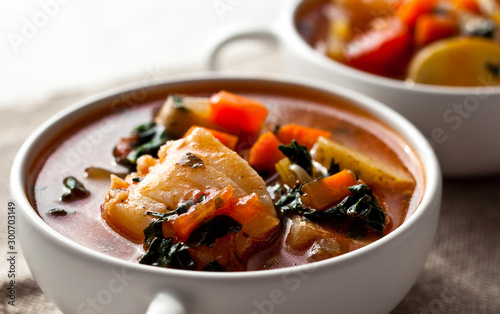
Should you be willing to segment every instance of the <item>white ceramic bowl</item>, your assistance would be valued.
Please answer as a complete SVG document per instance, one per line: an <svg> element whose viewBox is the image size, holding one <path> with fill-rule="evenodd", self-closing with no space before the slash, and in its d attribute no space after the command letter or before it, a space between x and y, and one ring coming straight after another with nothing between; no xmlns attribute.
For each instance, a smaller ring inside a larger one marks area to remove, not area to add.
<svg viewBox="0 0 500 314"><path fill-rule="evenodd" d="M286 4L277 21L271 25L246 23L226 26L211 37L207 45L208 57L207 61L209 69L216 69L217 55L222 46L234 40L248 38L275 39L279 42L287 73L298 76L318 79L353 89L380 101L402 114L417 126L433 146L437 154L444 176L462 176L485 175L500 172L500 146L498 142L500 135L500 87L448 87L419 84L409 84L403 81L383 77L364 72L332 60L314 49L304 41L296 29L295 18L305 5L319 0L289 0ZM490 78L484 77L485 82Z"/></svg>
<svg viewBox="0 0 500 314"><path fill-rule="evenodd" d="M11 191L17 205L19 238L25 258L35 279L42 289L64 313L143 313L149 308L147 313L386 313L393 309L409 290L424 266L437 227L441 198L441 178L438 162L429 144L417 129L401 116L378 102L352 91L326 84L311 83L303 80L267 79L240 77L185 78L146 86L138 84L102 94L80 102L49 120L43 125L24 143L15 160L11 174ZM35 211L28 198L31 188L28 184L36 157L46 145L57 135L59 130L80 120L85 113L113 106L114 101L135 94L166 94L181 86L195 88L207 82L218 88L254 84L265 84L277 92L287 86L298 87L346 99L362 110L368 112L397 132L414 148L423 165L425 182L424 195L416 211L396 230L372 244L341 256L311 264L281 269L230 273L200 272L159 268L123 261L94 251L65 238L46 224Z"/></svg>

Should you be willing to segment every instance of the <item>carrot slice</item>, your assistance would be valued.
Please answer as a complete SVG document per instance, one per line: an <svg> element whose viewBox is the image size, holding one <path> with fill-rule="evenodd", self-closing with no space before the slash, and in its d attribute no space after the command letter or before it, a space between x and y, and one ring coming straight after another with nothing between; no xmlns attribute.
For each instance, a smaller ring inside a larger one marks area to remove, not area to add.
<svg viewBox="0 0 500 314"><path fill-rule="evenodd" d="M289 145L294 138L300 145L306 146L310 150L316 142L319 137L322 136L328 139L331 135L331 133L327 131L319 129L307 127L295 124L289 124L280 127L276 133L276 137L285 145Z"/></svg>
<svg viewBox="0 0 500 314"><path fill-rule="evenodd" d="M237 142L238 142L238 137L227 133L208 128L199 126L191 126L188 130L184 135L184 138L190 135L193 131L195 129L198 127L202 128L208 131L225 146L233 150L235 150Z"/></svg>
<svg viewBox="0 0 500 314"><path fill-rule="evenodd" d="M424 46L428 44L437 40L453 36L456 34L456 24L454 20L450 17L443 16L439 16L434 14L424 14L417 19L415 30L415 43L419 46Z"/></svg>
<svg viewBox="0 0 500 314"><path fill-rule="evenodd" d="M436 7L438 0L411 0L404 2L400 5L396 11L396 15L407 25L410 27L414 27L419 17L424 14L429 13Z"/></svg>
<svg viewBox="0 0 500 314"><path fill-rule="evenodd" d="M266 132L260 136L251 148L249 152L248 162L255 170L259 171L264 170L272 172L275 171L275 164L285 157L278 147L281 143L275 135L271 132Z"/></svg>
<svg viewBox="0 0 500 314"><path fill-rule="evenodd" d="M330 206L339 202L351 194L349 187L358 184L355 174L348 170L344 170L328 177L319 179L315 181L305 184L302 188L303 194L301 198L303 203L312 208L318 210L325 210Z"/></svg>
<svg viewBox="0 0 500 314"><path fill-rule="evenodd" d="M209 119L231 132L237 133L244 133L256 135L260 129L267 116L268 111L263 104L255 100L221 90L220 92L211 96L210 101Z"/></svg>

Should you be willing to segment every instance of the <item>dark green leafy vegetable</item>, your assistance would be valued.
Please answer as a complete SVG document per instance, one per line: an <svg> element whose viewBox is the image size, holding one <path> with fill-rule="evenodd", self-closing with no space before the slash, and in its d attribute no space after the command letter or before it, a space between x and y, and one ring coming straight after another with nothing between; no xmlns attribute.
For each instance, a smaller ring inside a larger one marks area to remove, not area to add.
<svg viewBox="0 0 500 314"><path fill-rule="evenodd" d="M163 238L162 225L168 218L168 217L173 215L176 214L176 210L172 210L167 213L159 213L147 212L146 215L157 217L157 219L151 223L144 229L145 241L145 245L147 246L151 245L152 241L156 238Z"/></svg>
<svg viewBox="0 0 500 314"><path fill-rule="evenodd" d="M183 214L192 206L204 200L206 196L202 195L194 199L189 200L180 205L174 210L172 209L166 213L147 212L146 214L157 218L144 230L146 251L145 255L139 261L140 263L149 265L183 269L196 269L197 265L189 253L189 248L193 248L201 246L213 247L217 239L226 235L232 232L236 233L240 231L242 227L241 223L228 216L222 215L218 215L206 221L197 227L191 234L186 243L175 243L172 238L165 239L163 234L162 227L163 223L168 220L170 216ZM213 264L215 261L205 267L206 270L221 271L225 269Z"/></svg>
<svg viewBox="0 0 500 314"><path fill-rule="evenodd" d="M138 158L143 155L148 154L157 157L157 153L160 147L165 144L167 140L171 139L168 135L164 126L153 122L145 124L136 127L132 132L137 135L137 142L133 146L136 148L130 152L127 157L127 160L131 163L135 164Z"/></svg>
<svg viewBox="0 0 500 314"><path fill-rule="evenodd" d="M64 216L68 214L68 212L66 210L57 208L52 208L54 209L50 209L47 213L53 216Z"/></svg>
<svg viewBox="0 0 500 314"><path fill-rule="evenodd" d="M218 215L201 224L192 232L187 242L187 244L194 247L198 247L203 245L211 248L214 246L216 239L225 236L231 232L236 233L240 231L242 227L241 223L230 217L225 215Z"/></svg>
<svg viewBox="0 0 500 314"><path fill-rule="evenodd" d="M280 199L274 204L280 211L282 215L290 215L294 213L298 214L302 214L310 210L302 203L301 198L301 191L302 185L298 184L287 193L281 195ZM282 191L279 192L283 193Z"/></svg>
<svg viewBox="0 0 500 314"><path fill-rule="evenodd" d="M311 176L313 175L313 170L312 159L307 147L300 145L297 141L293 140L289 145L280 144L278 148L287 158L289 158L291 162L300 166Z"/></svg>
<svg viewBox="0 0 500 314"><path fill-rule="evenodd" d="M307 219L317 223L334 224L345 224L349 225L348 232L351 236L362 237L370 230L380 234L385 229L386 219L385 212L379 205L370 188L362 183L348 188L353 193L338 204L326 210L320 211L309 208L302 203L301 198L301 185L296 186L288 192L283 194L275 204L280 211L282 215L289 216L295 214L301 215Z"/></svg>
<svg viewBox="0 0 500 314"><path fill-rule="evenodd" d="M132 169L134 168L138 158L143 155L148 154L154 157L158 156L157 154L160 147L172 138L166 131L165 126L151 122L149 123L143 124L136 127L132 130L130 137L122 138L113 151L117 163L128 167Z"/></svg>
<svg viewBox="0 0 500 314"><path fill-rule="evenodd" d="M190 248L180 243L175 243L172 238L163 239L162 237L157 237L152 242L144 256L139 261L139 263L144 264L163 267L192 270L196 269L197 265L188 250Z"/></svg>
<svg viewBox="0 0 500 314"><path fill-rule="evenodd" d="M187 166L195 169L198 168L202 167L204 164L203 160L202 160L197 156L190 152L187 152L187 153L183 155L179 161L175 164L182 166Z"/></svg>
<svg viewBox="0 0 500 314"><path fill-rule="evenodd" d="M66 202L70 202L86 198L90 195L90 193L84 186L84 185L75 178L71 176L70 177L66 177L63 181L64 186L69 190L61 196L61 201Z"/></svg>
<svg viewBox="0 0 500 314"><path fill-rule="evenodd" d="M361 184L350 187L349 189L353 194L347 197L337 205L324 211L312 211L304 213L304 217L312 221L319 222L331 219L344 219L346 218L357 225L357 229L362 228L363 226L376 232L381 233L385 229L386 219L385 212L379 205L370 188L364 184Z"/></svg>

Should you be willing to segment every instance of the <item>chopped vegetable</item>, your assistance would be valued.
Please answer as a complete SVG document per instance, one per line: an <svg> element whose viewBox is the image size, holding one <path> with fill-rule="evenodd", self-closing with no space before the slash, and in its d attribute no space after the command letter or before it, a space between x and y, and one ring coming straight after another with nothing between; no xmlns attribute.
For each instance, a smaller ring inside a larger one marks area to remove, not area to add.
<svg viewBox="0 0 500 314"><path fill-rule="evenodd" d="M235 134L242 133L246 133L256 135L259 131L268 114L268 111L263 104L255 100L238 95L230 93L226 91L222 91L210 97L210 102L209 119L215 123Z"/></svg>
<svg viewBox="0 0 500 314"><path fill-rule="evenodd" d="M349 188L353 195L348 196L341 202L337 205L329 209L322 211L318 211L314 210L303 214L305 218L309 219L316 222L324 222L329 220L338 221L342 221L349 220L348 234L353 237L360 238L364 237L368 231L374 231L380 234L385 230L386 218L384 210L379 205L370 188L363 184L360 184Z"/></svg>
<svg viewBox="0 0 500 314"><path fill-rule="evenodd" d="M88 178L93 179L109 179L112 174L122 179L126 177L127 173L118 172L114 172L103 168L97 167L89 167L85 169L85 172Z"/></svg>
<svg viewBox="0 0 500 314"><path fill-rule="evenodd" d="M295 124L290 124L279 127L276 133L276 137L285 145L290 145L293 139L301 145L306 146L309 151L316 142L319 137L322 136L328 138L331 136L331 133L327 131L319 129L307 127Z"/></svg>
<svg viewBox="0 0 500 314"><path fill-rule="evenodd" d="M285 216L289 216L293 214L303 214L309 210L305 204L303 204L301 195L302 191L301 192L302 185L298 184L286 193L281 192L281 196L275 204L278 210L280 210L281 214Z"/></svg>
<svg viewBox="0 0 500 314"><path fill-rule="evenodd" d="M188 247L179 243L175 243L172 238L165 239L161 237L156 237L149 246L146 252L139 261L138 263L162 267L191 270L196 269L197 265L193 258L191 256L188 250Z"/></svg>
<svg viewBox="0 0 500 314"><path fill-rule="evenodd" d="M197 247L203 245L212 248L215 244L216 239L223 237L227 235L232 232L237 233L241 230L242 224L234 219L228 216L224 215L218 215L213 217L199 226L190 234L189 238L186 243L187 245Z"/></svg>
<svg viewBox="0 0 500 314"><path fill-rule="evenodd" d="M377 28L373 28L362 34L357 36L350 42L346 48L345 55L346 63L359 69L377 74L390 76L393 75L399 75L403 72L401 64L405 63L411 52L411 36L408 27L397 17L383 19L383 22L379 22Z"/></svg>
<svg viewBox="0 0 500 314"><path fill-rule="evenodd" d="M236 145L238 141L238 137L237 136L226 133L212 129L207 128L205 127L201 127L208 131L217 139L223 144L227 147L233 150L237 149L236 148ZM201 126L192 125L184 135L183 137L187 137L188 136L193 132L195 128L200 127Z"/></svg>
<svg viewBox="0 0 500 314"><path fill-rule="evenodd" d="M260 171L264 170L271 173L275 171L275 164L286 156L277 148L281 143L275 135L271 132L266 132L260 136L251 148L249 152L248 162L255 170Z"/></svg>
<svg viewBox="0 0 500 314"><path fill-rule="evenodd" d="M280 177L284 184L285 184L289 187L293 187L297 184L301 182L295 172L291 170L291 166L292 164L289 158L284 158L274 165Z"/></svg>
<svg viewBox="0 0 500 314"><path fill-rule="evenodd" d="M327 45L326 49L328 56L339 61L344 59L343 53L348 42L352 35L351 28L352 26L349 19L344 15L340 14L334 18L331 18L329 24L329 29L326 41Z"/></svg>
<svg viewBox="0 0 500 314"><path fill-rule="evenodd" d="M354 174L348 170L344 170L336 174L325 178L321 178L311 182L307 183L302 186L302 203L317 210L323 210L330 206L339 202L352 193L348 188L357 184L357 180Z"/></svg>
<svg viewBox="0 0 500 314"><path fill-rule="evenodd" d="M362 180L371 186L381 186L389 184L401 187L413 187L414 181L410 173L395 167L390 163L372 158L361 152L345 146L326 138L319 137L317 145L314 159L325 166L330 166L332 159L339 164L341 169L349 169L353 172Z"/></svg>
<svg viewBox="0 0 500 314"><path fill-rule="evenodd" d="M439 0L407 0L402 3L397 9L396 14L407 26L412 27L416 25L418 18L424 14L431 13L436 6Z"/></svg>
<svg viewBox="0 0 500 314"><path fill-rule="evenodd" d="M460 14L458 24L462 34L466 36L478 37L482 37L487 38L494 41L495 35L497 31L498 27L494 20L487 17L466 13Z"/></svg>
<svg viewBox="0 0 500 314"><path fill-rule="evenodd" d="M368 232L372 231L378 233L382 233L385 228L386 220L385 213L378 203L370 188L363 184L359 184L349 187L350 194L338 203L326 209L318 209L307 206L302 200L302 185L297 185L286 193L282 194L280 198L275 204L282 214L285 216L299 215L316 223L327 224L335 228L345 229L352 236L358 238L363 238Z"/></svg>
<svg viewBox="0 0 500 314"><path fill-rule="evenodd" d="M480 12L480 9L477 0L452 0L452 1L458 9L460 9L478 13Z"/></svg>
<svg viewBox="0 0 500 314"><path fill-rule="evenodd" d="M89 195L90 197L90 191L87 190L82 183L75 178L71 176L70 177L66 177L63 181L64 186L69 190L68 192L64 193L61 197L61 201L66 202L70 202L83 199L88 197Z"/></svg>
<svg viewBox="0 0 500 314"><path fill-rule="evenodd" d="M313 175L313 171L314 169L312 163L312 159L310 154L306 147L301 145L294 140L293 139L289 145L284 145L282 144L278 147L281 152L290 160L292 164L296 164L305 170L305 172L311 176Z"/></svg>
<svg viewBox="0 0 500 314"><path fill-rule="evenodd" d="M216 192L215 195L210 195L206 201L197 204L184 213L180 215L173 221L171 226L179 240L183 242L187 241L192 232L201 224L205 221L213 217L218 208L229 202L233 192L233 188L230 186L220 192Z"/></svg>
<svg viewBox="0 0 500 314"><path fill-rule="evenodd" d="M488 64L500 63L500 44L490 40L476 37L462 38L457 37L439 41L425 47L417 54L410 64L409 69L408 78L415 82L427 84L441 85L462 86L500 85L500 77L496 76L492 76Z"/></svg>
<svg viewBox="0 0 500 314"><path fill-rule="evenodd" d="M217 125L208 119L208 112L210 108L209 99L204 97L194 97L172 94L167 99L156 116L155 118L155 122L164 126L169 134L174 138L181 138L193 125L200 126L212 129L221 129Z"/></svg>
<svg viewBox="0 0 500 314"><path fill-rule="evenodd" d="M157 158L157 153L160 147L172 138L166 131L165 126L152 122L137 126L132 131L130 137L122 138L119 144L115 148L113 152L117 163L128 167L134 169L139 157L147 154Z"/></svg>
<svg viewBox="0 0 500 314"><path fill-rule="evenodd" d="M432 14L424 14L417 19L415 30L415 41L417 46L423 46L435 41L441 39L453 36L457 33L456 24L454 20L450 17Z"/></svg>
<svg viewBox="0 0 500 314"><path fill-rule="evenodd" d="M61 216L65 216L69 213L66 210L57 208L52 208L54 209L50 209L47 213L53 216L57 216L55 217Z"/></svg>

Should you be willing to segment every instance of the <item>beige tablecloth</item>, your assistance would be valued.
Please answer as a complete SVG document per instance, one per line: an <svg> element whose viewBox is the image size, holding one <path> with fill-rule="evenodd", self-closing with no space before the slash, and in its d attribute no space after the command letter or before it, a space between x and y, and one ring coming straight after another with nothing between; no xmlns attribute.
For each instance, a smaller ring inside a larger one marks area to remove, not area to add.
<svg viewBox="0 0 500 314"><path fill-rule="evenodd" d="M492 177L444 181L444 196L440 223L435 242L427 262L425 269L412 289L392 313L396 314L419 313L500 313L500 175ZM8 272L8 264L5 257L7 252L6 243L7 209L9 197L9 188L8 177L14 156L24 139L38 126L51 115L82 97L89 95L91 91L68 95L59 95L33 103L24 103L9 110L0 110L0 124L1 136L0 191L1 201L0 236L3 254L0 263L0 313L60 313L52 302L41 291L32 277L20 254L16 266L16 307L7 304ZM487 153L487 146L484 152L477 153Z"/></svg>

